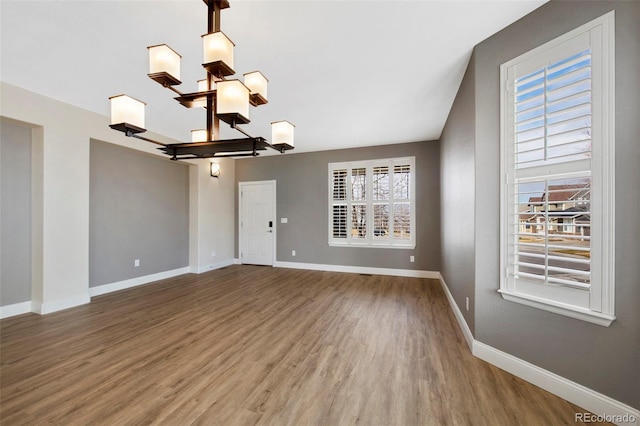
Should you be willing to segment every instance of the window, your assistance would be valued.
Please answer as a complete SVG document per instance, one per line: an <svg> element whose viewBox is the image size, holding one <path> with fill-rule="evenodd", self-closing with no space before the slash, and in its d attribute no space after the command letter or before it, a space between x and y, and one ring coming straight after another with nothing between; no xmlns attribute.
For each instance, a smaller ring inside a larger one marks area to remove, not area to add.
<svg viewBox="0 0 640 426"><path fill-rule="evenodd" d="M614 320L614 118L613 85L614 81L613 16L612 12L502 65L501 76L503 91L501 98L501 157L504 182L501 188L501 253L502 271L500 291L505 299L607 326Z"/></svg>
<svg viewBox="0 0 640 426"><path fill-rule="evenodd" d="M329 163L329 244L333 246L359 246L403 248L415 248L415 157L337 163Z"/></svg>

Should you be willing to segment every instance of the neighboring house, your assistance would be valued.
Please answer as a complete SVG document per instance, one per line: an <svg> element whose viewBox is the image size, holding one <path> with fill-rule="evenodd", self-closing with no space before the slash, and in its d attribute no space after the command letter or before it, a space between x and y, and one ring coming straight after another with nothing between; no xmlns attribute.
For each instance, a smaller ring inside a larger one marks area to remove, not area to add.
<svg viewBox="0 0 640 426"><path fill-rule="evenodd" d="M589 206L591 193L589 183L583 185L550 185L546 191L540 197L530 197L525 211L521 212L519 216L520 224L520 233L536 234L545 232L546 217L548 217L548 232L556 234L590 236L590 215Z"/></svg>

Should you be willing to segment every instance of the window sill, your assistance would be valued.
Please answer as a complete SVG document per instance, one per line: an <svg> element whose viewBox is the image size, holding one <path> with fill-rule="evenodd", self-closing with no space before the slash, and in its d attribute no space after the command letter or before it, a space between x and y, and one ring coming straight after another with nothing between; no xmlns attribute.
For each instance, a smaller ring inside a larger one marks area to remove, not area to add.
<svg viewBox="0 0 640 426"><path fill-rule="evenodd" d="M415 244L411 245L388 245L378 244L360 243L362 244L354 243L343 243L329 242L329 246L334 247L340 247L363 248L370 248L393 249L415 249Z"/></svg>
<svg viewBox="0 0 640 426"><path fill-rule="evenodd" d="M615 316L592 311L572 306L559 303L555 303L547 300L519 293L509 292L505 290L498 290L504 299L513 302L536 308L588 322L602 326L609 327L615 319Z"/></svg>

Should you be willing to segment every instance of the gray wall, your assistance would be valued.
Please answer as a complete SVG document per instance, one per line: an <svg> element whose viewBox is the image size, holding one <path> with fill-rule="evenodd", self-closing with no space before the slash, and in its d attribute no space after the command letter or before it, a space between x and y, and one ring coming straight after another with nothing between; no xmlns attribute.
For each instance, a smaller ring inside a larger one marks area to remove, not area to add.
<svg viewBox="0 0 640 426"><path fill-rule="evenodd" d="M31 129L3 122L0 126L0 220L1 224L0 235L0 306L4 306L31 300L31 217Z"/></svg>
<svg viewBox="0 0 640 426"><path fill-rule="evenodd" d="M89 282L91 287L188 266L189 262L189 174L187 165L92 139L90 147L90 215L89 246ZM140 267L134 267L134 259L140 259Z"/></svg>
<svg viewBox="0 0 640 426"><path fill-rule="evenodd" d="M267 180L277 180L277 260L292 262L437 271L440 267L439 146L436 141L424 142L297 154L289 154L259 158L243 159L236 161L236 182ZM416 249L399 249L332 247L328 246L328 163L337 162L399 157L416 156ZM287 224L280 224L281 217L289 218ZM411 255L415 255L415 264L408 261ZM296 257L291 256L291 250L296 250ZM238 244L236 235L236 257Z"/></svg>
<svg viewBox="0 0 640 426"><path fill-rule="evenodd" d="M475 298L475 339L574 381L634 407L640 408L640 310L637 305L640 300L640 261L640 222L637 215L640 210L640 167L639 120L640 66L638 43L640 39L640 2L614 1L592 1L586 2L551 1L475 47L475 121ZM616 10L616 148L616 266L616 321L608 328L503 300L497 292L499 285L499 151L499 65L614 9ZM459 138L464 150L473 151L474 140ZM456 207L449 203L443 207L444 214ZM467 268L467 264L462 260L456 262L458 268Z"/></svg>
<svg viewBox="0 0 640 426"><path fill-rule="evenodd" d="M475 194L475 167L474 163L475 145L475 55L472 55L440 139L441 195L441 206L442 236L441 244L442 258L441 274L472 332L475 328L475 288L474 284L475 266L474 236L475 228L474 216ZM469 298L469 312L465 309L465 297Z"/></svg>

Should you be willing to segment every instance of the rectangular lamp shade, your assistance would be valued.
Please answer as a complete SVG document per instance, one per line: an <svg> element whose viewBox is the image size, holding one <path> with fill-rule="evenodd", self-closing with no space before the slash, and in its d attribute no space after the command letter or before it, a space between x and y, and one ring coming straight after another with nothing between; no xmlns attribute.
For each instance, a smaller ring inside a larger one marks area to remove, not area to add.
<svg viewBox="0 0 640 426"><path fill-rule="evenodd" d="M250 90L240 80L225 80L216 83L217 89L217 105L216 112L224 122L229 122L221 116L226 115L235 117L240 116L248 122L249 116L249 98ZM244 120L237 120L238 124Z"/></svg>
<svg viewBox="0 0 640 426"><path fill-rule="evenodd" d="M206 129L200 129L196 130L192 130L191 133L192 138L191 142L193 143L198 142L207 142L207 133Z"/></svg>
<svg viewBox="0 0 640 426"><path fill-rule="evenodd" d="M256 99L260 98L260 104L267 103L267 91L268 81L262 73L258 71L248 73L244 74L244 81L245 85L249 88L252 98ZM251 103L255 105L254 101Z"/></svg>
<svg viewBox="0 0 640 426"><path fill-rule="evenodd" d="M211 162L210 165L210 176L218 178L220 175L220 164L218 163Z"/></svg>
<svg viewBox="0 0 640 426"><path fill-rule="evenodd" d="M287 145L294 148L294 130L295 126L288 121L284 120L284 121L272 122L272 138L271 145Z"/></svg>
<svg viewBox="0 0 640 426"><path fill-rule="evenodd" d="M205 92L209 91L207 79L197 80L198 87L197 91L200 92ZM206 102L206 97L201 97L203 98L197 98L197 100L193 101L193 103L192 107L206 107L207 101ZM212 82L212 90L215 90L215 82Z"/></svg>
<svg viewBox="0 0 640 426"><path fill-rule="evenodd" d="M145 103L123 94L115 96L109 98L111 106L111 125L128 124L144 130L145 125Z"/></svg>
<svg viewBox="0 0 640 426"><path fill-rule="evenodd" d="M211 69L212 73L218 76L225 75L231 75L235 72L233 71L234 63L234 43L223 33L220 31L208 34L202 36L203 42L203 49L204 65L213 64L218 64L213 68Z"/></svg>
<svg viewBox="0 0 640 426"><path fill-rule="evenodd" d="M205 92L209 90L208 85L207 79L197 80L198 88L198 92ZM213 83L212 91L214 88L215 90L215 83Z"/></svg>
<svg viewBox="0 0 640 426"><path fill-rule="evenodd" d="M160 45L150 46L148 47L149 57L149 75L168 75L168 80L173 79L174 83L180 81L180 66L181 56L167 45L165 43Z"/></svg>

